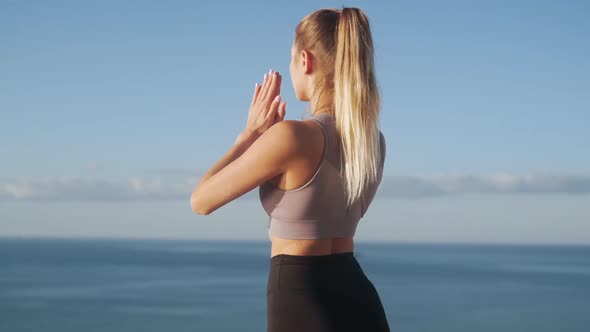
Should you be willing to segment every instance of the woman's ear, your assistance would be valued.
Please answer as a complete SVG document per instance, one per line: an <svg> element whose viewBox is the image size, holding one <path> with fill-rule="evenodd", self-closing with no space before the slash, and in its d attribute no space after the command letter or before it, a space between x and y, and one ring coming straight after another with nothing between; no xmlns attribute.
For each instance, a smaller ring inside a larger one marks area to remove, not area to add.
<svg viewBox="0 0 590 332"><path fill-rule="evenodd" d="M312 62L312 54L306 50L302 50L301 53L302 68L304 69L304 73L307 74L311 74L313 69Z"/></svg>

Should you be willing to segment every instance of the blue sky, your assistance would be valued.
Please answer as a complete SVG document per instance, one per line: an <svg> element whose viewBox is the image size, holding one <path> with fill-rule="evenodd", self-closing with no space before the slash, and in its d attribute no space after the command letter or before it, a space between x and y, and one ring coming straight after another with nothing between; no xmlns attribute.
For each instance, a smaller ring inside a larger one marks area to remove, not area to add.
<svg viewBox="0 0 590 332"><path fill-rule="evenodd" d="M0 160L0 235L165 237L266 239L267 218L257 200L257 189L208 216L193 215L187 201L200 173L206 170L226 152L244 126L253 87L270 68L284 73L282 96L287 102L287 119L300 119L307 104L295 100L288 71L294 27L305 14L323 7L359 6L369 15L376 49L377 76L383 99L381 126L388 144L384 181L376 200L357 231L357 240L426 241L451 242L590 243L590 97L590 44L587 40L589 4L582 1L420 1L285 1L211 2L177 1L155 2L4 1L0 3Z"/></svg>

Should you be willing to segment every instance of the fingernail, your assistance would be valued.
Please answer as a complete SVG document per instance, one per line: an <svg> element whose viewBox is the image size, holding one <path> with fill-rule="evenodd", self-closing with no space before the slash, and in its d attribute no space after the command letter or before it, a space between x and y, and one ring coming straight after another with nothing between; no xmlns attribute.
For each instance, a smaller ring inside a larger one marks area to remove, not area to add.
<svg viewBox="0 0 590 332"><path fill-rule="evenodd" d="M279 102L280 100L280 95L277 95L274 100L274 102Z"/></svg>
<svg viewBox="0 0 590 332"><path fill-rule="evenodd" d="M265 74L264 77L265 81L267 77L267 74Z"/></svg>
<svg viewBox="0 0 590 332"><path fill-rule="evenodd" d="M272 72L272 69L269 70L269 75L272 74L273 70Z"/></svg>

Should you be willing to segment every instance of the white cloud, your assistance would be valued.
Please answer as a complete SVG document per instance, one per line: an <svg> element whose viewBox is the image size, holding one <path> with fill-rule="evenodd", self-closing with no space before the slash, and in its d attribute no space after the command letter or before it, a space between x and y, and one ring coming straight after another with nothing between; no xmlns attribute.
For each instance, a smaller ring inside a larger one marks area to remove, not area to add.
<svg viewBox="0 0 590 332"><path fill-rule="evenodd" d="M27 179L0 179L0 201L16 200L27 201L102 201L188 199L199 179L193 172L188 173L194 175L189 176L175 170L175 175L165 175L149 177L141 177L135 176L123 181L76 177L58 177ZM426 176L384 176L377 198L393 197L404 198L412 198L431 197L475 193L508 194L514 193L531 194L561 193L566 194L590 194L590 175L564 175L552 174L530 175L493 174L491 175L448 175ZM258 194L256 188L239 199L258 199Z"/></svg>
<svg viewBox="0 0 590 332"><path fill-rule="evenodd" d="M501 173L488 175L448 175L426 176L397 176L385 177L380 188L380 194L389 197L402 197L411 198L446 195L453 195L475 193L512 194L516 193L521 194L554 194L558 193L567 194L590 194L590 175L555 174L519 175Z"/></svg>
<svg viewBox="0 0 590 332"><path fill-rule="evenodd" d="M52 177L54 178L31 179L22 179L9 181L0 179L0 200L57 201L109 201L132 200L159 200L188 198L197 182L197 177L188 177L168 179L160 177L148 178L132 177L125 181L117 182L103 179L72 177Z"/></svg>

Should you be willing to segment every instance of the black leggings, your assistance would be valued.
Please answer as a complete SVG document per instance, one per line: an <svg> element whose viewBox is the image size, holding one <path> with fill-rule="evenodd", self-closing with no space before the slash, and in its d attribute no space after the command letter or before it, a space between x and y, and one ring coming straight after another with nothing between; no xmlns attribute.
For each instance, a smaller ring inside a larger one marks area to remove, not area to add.
<svg viewBox="0 0 590 332"><path fill-rule="evenodd" d="M298 256L281 254L271 257L267 289L267 332L326 332L330 331L347 332L382 332L390 330L381 300L373 284L367 277L352 252L317 256Z"/></svg>

